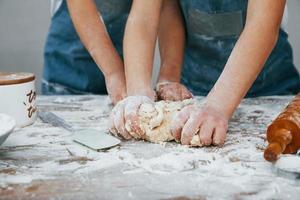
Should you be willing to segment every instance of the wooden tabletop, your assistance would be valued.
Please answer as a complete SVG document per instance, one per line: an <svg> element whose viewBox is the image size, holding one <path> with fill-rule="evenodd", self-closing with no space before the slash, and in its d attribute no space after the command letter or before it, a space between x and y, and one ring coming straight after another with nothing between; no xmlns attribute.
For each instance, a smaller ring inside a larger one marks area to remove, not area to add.
<svg viewBox="0 0 300 200"><path fill-rule="evenodd" d="M264 160L262 154L266 145L265 138L265 131L267 126L287 104L293 97L270 97L250 99L245 100L235 113L229 125L229 131L226 143L223 148L214 147L202 148L188 148L175 143L155 144L139 141L132 141L122 142L120 146L104 152L96 152L73 142L71 138L72 133L62 128L43 123L38 119L34 125L21 129L16 130L0 148L0 199L160 199L299 199L300 193L300 181L284 175L277 172L273 165ZM71 124L76 129L95 129L106 133L108 117L111 107L106 96L40 96L38 100L39 112L52 112Z"/></svg>

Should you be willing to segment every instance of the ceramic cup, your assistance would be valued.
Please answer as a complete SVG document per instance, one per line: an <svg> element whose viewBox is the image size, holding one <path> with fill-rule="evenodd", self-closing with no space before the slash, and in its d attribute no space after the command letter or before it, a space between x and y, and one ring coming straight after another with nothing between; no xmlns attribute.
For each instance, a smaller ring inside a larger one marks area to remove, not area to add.
<svg viewBox="0 0 300 200"><path fill-rule="evenodd" d="M0 112L8 115L14 118L16 122L16 127L22 127L27 126L33 124L36 119L37 114L36 99L35 82L35 78L34 74L28 73L22 73L0 72Z"/></svg>

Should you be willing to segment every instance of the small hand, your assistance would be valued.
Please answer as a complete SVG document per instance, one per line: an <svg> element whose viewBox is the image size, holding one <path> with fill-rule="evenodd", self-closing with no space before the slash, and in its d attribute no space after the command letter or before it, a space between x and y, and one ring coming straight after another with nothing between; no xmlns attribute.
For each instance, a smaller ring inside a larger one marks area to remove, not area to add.
<svg viewBox="0 0 300 200"><path fill-rule="evenodd" d="M190 145L192 139L194 135L198 134L201 144L205 146L214 145L223 145L226 137L228 124L228 120L223 116L221 112L214 108L206 105L200 106L191 105L186 107L177 114L174 118L171 124L171 130L172 134L177 141L181 141L182 145Z"/></svg>
<svg viewBox="0 0 300 200"><path fill-rule="evenodd" d="M107 90L113 104L114 105L115 105L120 101L126 97L126 87L125 78L123 73L116 73L111 75L105 79L106 83Z"/></svg>
<svg viewBox="0 0 300 200"><path fill-rule="evenodd" d="M158 98L162 100L177 101L181 101L187 99L193 98L193 96L191 92L183 85L177 82L165 82L161 83L158 83L156 89L157 94Z"/></svg>
<svg viewBox="0 0 300 200"><path fill-rule="evenodd" d="M128 125L130 129L130 132L137 134L138 138L144 138L145 133L144 132L140 127L140 122L138 114L138 111L141 105L141 104L146 103L154 104L153 100L146 96L130 96L121 101L114 107L110 116L109 123L109 128L110 132L117 136L119 136L127 140L131 139L133 137L126 129L125 125Z"/></svg>

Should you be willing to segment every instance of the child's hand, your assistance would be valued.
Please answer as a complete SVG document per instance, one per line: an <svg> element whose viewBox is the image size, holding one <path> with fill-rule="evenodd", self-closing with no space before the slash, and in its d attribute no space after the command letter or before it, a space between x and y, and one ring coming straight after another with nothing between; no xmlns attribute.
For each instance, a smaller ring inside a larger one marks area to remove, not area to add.
<svg viewBox="0 0 300 200"><path fill-rule="evenodd" d="M131 139L132 137L126 129L124 125L128 125L131 131L129 131L138 135L138 138L144 138L143 136L145 135L144 131L140 128L140 122L138 114L138 110L139 110L141 104L146 103L154 104L153 100L146 96L130 96L119 102L113 109L110 116L109 121L109 128L110 132L117 136L121 136L123 138L127 140Z"/></svg>
<svg viewBox="0 0 300 200"><path fill-rule="evenodd" d="M179 141L184 145L189 145L192 139L195 134L199 134L199 138L202 145L207 146L212 145L210 144L217 145L223 145L226 137L228 124L228 120L221 112L214 108L206 105L200 106L196 106L192 105L185 108L181 111L175 116L171 125L171 131L176 140Z"/></svg>
<svg viewBox="0 0 300 200"><path fill-rule="evenodd" d="M113 104L114 105L115 105L120 101L126 97L126 85L124 75L123 73L116 73L111 75L105 79L107 91L110 97Z"/></svg>
<svg viewBox="0 0 300 200"><path fill-rule="evenodd" d="M183 85L177 82L164 82L162 83L158 83L156 87L156 91L157 93L158 99L164 100L175 101L181 101L187 99L193 98L193 96L191 92Z"/></svg>

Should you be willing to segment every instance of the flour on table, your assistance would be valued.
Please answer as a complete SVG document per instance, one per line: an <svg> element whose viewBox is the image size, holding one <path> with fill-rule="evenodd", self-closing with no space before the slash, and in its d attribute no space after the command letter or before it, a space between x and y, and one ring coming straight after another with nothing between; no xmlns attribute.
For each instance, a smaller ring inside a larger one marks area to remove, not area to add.
<svg viewBox="0 0 300 200"><path fill-rule="evenodd" d="M140 136L135 133L131 131L128 125L126 127L127 131L136 139L144 139L148 141L156 143L172 141L174 138L171 133L171 122L175 115L185 107L191 105L195 105L195 100L191 99L186 100L174 102L168 101L162 101L156 102L154 106L148 103L141 104L138 114L140 118L140 125L142 129L145 133L145 138L141 138ZM195 135L192 140L191 145L194 146L201 146L199 136Z"/></svg>
<svg viewBox="0 0 300 200"><path fill-rule="evenodd" d="M290 172L293 172L300 173L300 157L297 155L282 155L279 160L275 163L275 167L282 170Z"/></svg>

